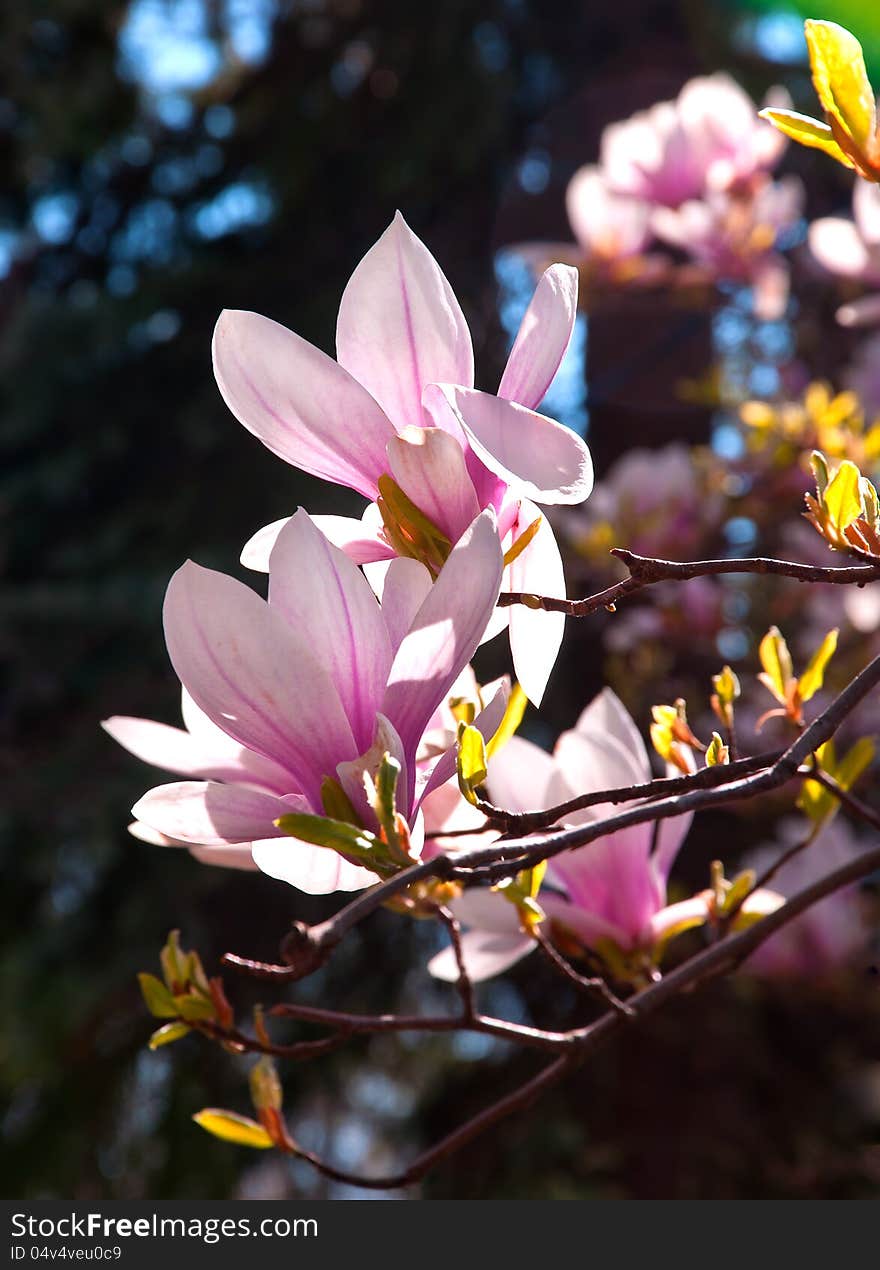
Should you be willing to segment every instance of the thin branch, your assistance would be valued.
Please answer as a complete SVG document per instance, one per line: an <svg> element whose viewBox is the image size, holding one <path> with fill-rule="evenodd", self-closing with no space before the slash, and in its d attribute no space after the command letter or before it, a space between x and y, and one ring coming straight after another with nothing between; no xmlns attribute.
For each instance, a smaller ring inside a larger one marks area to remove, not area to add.
<svg viewBox="0 0 880 1270"><path fill-rule="evenodd" d="M297 1154L330 1179L370 1189L395 1189L416 1183L433 1167L503 1119L526 1108L544 1091L551 1087L624 1028L633 1026L675 997L733 970L773 934L822 898L875 872L880 866L880 847L856 857L799 892L779 909L742 931L724 937L628 1000L629 1017L610 1011L592 1024L566 1034L575 1045L517 1089L483 1110L418 1157L410 1167L395 1175L379 1178L364 1177L337 1169L311 1153L297 1149Z"/></svg>
<svg viewBox="0 0 880 1270"><path fill-rule="evenodd" d="M450 937L458 974L456 986L462 1005L462 1019L468 1022L472 1021L476 1016L474 988L468 973L462 944L460 924L451 911L443 906L439 906L437 912L439 919L445 926Z"/></svg>
<svg viewBox="0 0 880 1270"><path fill-rule="evenodd" d="M501 593L498 602L500 607L522 604L530 608L563 613L571 617L584 617L603 609L613 608L618 601L654 584L667 581L685 581L700 577L730 574L747 574L785 576L801 582L863 585L880 579L880 562L848 566L820 566L763 557L676 562L640 556L622 548L615 548L610 552L629 569L628 577L598 593L578 600L569 600L518 592Z"/></svg>
<svg viewBox="0 0 880 1270"><path fill-rule="evenodd" d="M557 1052L566 1050L571 1044L566 1033L550 1032L477 1014L467 1018L462 1015L444 1016L364 1015L331 1010L294 1003L280 1003L269 1010L270 1015L331 1027L347 1037L351 1035L396 1032L431 1032L472 1031L538 1049Z"/></svg>
<svg viewBox="0 0 880 1270"><path fill-rule="evenodd" d="M562 852L584 845L617 830L650 821L664 819L747 798L778 788L797 775L799 766L816 748L829 739L847 716L880 681L880 655L858 675L771 765L739 779L735 778L749 760L708 769L734 779L715 788L691 783L685 792L647 802L586 825L549 834L538 839L512 839L452 855L442 854L419 862L363 892L331 918L315 928L299 927L299 936L316 960L325 959L346 933L391 898L405 892L412 883L429 879L495 882ZM607 791L602 798L609 801Z"/></svg>
<svg viewBox="0 0 880 1270"><path fill-rule="evenodd" d="M601 999L604 1004L628 1017L632 1017L632 1012L627 1004L616 996L604 978L600 976L587 977L579 974L538 927L532 933L541 952L556 971L581 990Z"/></svg>
<svg viewBox="0 0 880 1270"><path fill-rule="evenodd" d="M485 815L508 830L523 833L550 827L574 812L598 805L623 803L659 797L666 794L677 794L692 790L717 788L742 775L771 766L784 751L776 750L744 758L730 764L704 768L688 776L655 779L650 782L581 794L548 809L510 812L479 798L476 805Z"/></svg>

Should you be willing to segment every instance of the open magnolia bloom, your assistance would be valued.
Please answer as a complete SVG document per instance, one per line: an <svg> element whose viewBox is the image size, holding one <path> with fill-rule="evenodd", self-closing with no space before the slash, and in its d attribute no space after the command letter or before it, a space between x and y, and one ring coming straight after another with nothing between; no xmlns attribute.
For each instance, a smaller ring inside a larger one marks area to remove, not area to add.
<svg viewBox="0 0 880 1270"><path fill-rule="evenodd" d="M567 953L584 948L599 953L616 978L640 982L650 975L668 938L707 919L706 900L700 897L669 906L665 901L668 875L691 821L690 815L661 822L655 847L651 823L620 830L551 860L537 901L547 918L543 928ZM607 688L582 713L575 728L560 735L552 755L523 739L514 736L489 760L488 793L496 805L512 811L544 809L586 793L644 783L652 779L649 759L640 734L619 699ZM471 890L452 905L464 927L462 946L469 975L477 982L499 973L537 947L533 938L524 931L516 905L497 890ZM451 786L433 793L423 806L427 831L437 835L434 848L461 849L491 841L490 835L443 839L442 832L479 827L484 818L462 799L453 800ZM451 981L458 977L454 953L448 948L433 958L428 968L435 977ZM565 825L586 824L622 809L604 803L564 817Z"/></svg>
<svg viewBox="0 0 880 1270"><path fill-rule="evenodd" d="M775 166L785 147L785 138L756 116L754 102L727 74L721 73L689 80L674 101L661 102L605 129L601 141L601 169L610 190L630 196L652 205L676 208L689 201L750 184Z"/></svg>
<svg viewBox="0 0 880 1270"><path fill-rule="evenodd" d="M492 511L480 513L452 550L435 580L416 560L394 560L388 568L381 604L357 565L323 536L302 509L284 526L271 553L268 602L234 579L188 562L170 580L164 608L165 635L172 663L183 685L186 732L141 719L114 718L104 725L115 739L146 761L192 779L151 789L133 808L138 836L189 845L202 857L222 864L224 851L237 853L229 862L240 865L243 845L262 871L312 893L357 889L376 881L377 868L363 867L397 849L396 866L417 857L421 834L419 805L423 795L454 772L455 756L441 756L429 771L416 769L423 734L478 645L498 597L503 558ZM485 711L484 727L494 732L504 709L503 693ZM379 787L387 794L379 811Z"/></svg>
<svg viewBox="0 0 880 1270"><path fill-rule="evenodd" d="M356 268L344 291L338 315L336 361L279 324L252 312L225 311L217 322L212 348L218 386L232 413L275 454L302 470L358 491L371 501L362 520L343 517L316 517L320 529L359 564L410 556L435 574L479 511L493 508L507 557L504 589L565 596L562 562L551 528L534 504L580 503L593 487L589 449L574 432L535 411L554 377L570 339L576 311L577 272L556 264L542 276L520 327L496 395L475 390L471 335L452 289L432 255L398 215ZM532 701L539 703L562 638L562 617L517 606L500 611L489 632L493 635L509 623L512 654L519 678ZM260 531L246 546L241 559L250 568L264 569L283 520Z"/></svg>
<svg viewBox="0 0 880 1270"><path fill-rule="evenodd" d="M880 289L880 186L857 178L853 193L853 219L842 217L827 217L818 219L809 226L808 242L811 253L826 270L839 276L859 282L870 288ZM840 308L837 313L838 321L847 326L862 325L880 321L880 294L869 294Z"/></svg>

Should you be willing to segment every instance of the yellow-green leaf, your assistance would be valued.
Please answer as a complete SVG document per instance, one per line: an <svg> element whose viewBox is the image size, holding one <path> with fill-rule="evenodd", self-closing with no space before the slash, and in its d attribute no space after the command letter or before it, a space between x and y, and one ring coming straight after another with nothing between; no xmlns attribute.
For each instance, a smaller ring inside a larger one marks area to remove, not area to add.
<svg viewBox="0 0 880 1270"><path fill-rule="evenodd" d="M191 1029L187 1024L179 1021L174 1021L166 1024L154 1031L150 1037L148 1043L150 1050L154 1050L162 1046L176 1041L189 1033Z"/></svg>
<svg viewBox="0 0 880 1270"><path fill-rule="evenodd" d="M741 687L738 678L729 665L725 665L721 673L712 677L712 681L715 692L722 706L730 706L740 697Z"/></svg>
<svg viewBox="0 0 880 1270"><path fill-rule="evenodd" d="M819 647L813 655L799 680L799 693L802 702L807 702L823 685L825 670L830 659L836 650L839 630L834 627L825 637Z"/></svg>
<svg viewBox="0 0 880 1270"><path fill-rule="evenodd" d="M852 168L854 164L834 139L831 129L826 124L807 116L785 109L766 108L760 112L761 117L767 120L787 136L804 146L821 150L845 166Z"/></svg>
<svg viewBox="0 0 880 1270"><path fill-rule="evenodd" d="M842 530L861 516L860 478L861 474L857 466L849 460L845 460L840 465L828 484L822 497L822 505L832 523Z"/></svg>
<svg viewBox="0 0 880 1270"><path fill-rule="evenodd" d="M504 714L498 728L486 745L487 758L491 759L516 732L521 724L528 702L527 696L518 682L513 684Z"/></svg>
<svg viewBox="0 0 880 1270"><path fill-rule="evenodd" d="M776 626L772 626L759 644L759 658L765 673L761 679L777 699L785 705L787 699L788 685L792 678L792 662L786 641Z"/></svg>
<svg viewBox="0 0 880 1270"><path fill-rule="evenodd" d="M317 845L332 849L348 857L364 860L368 867L372 867L372 858L380 839L369 831L350 824L322 817L299 813L288 813L275 821L276 826L292 837Z"/></svg>
<svg viewBox="0 0 880 1270"><path fill-rule="evenodd" d="M458 729L457 771L459 787L464 797L472 804L476 803L475 788L486 780L488 773L488 762L484 738L477 728L460 722Z"/></svg>
<svg viewBox="0 0 880 1270"><path fill-rule="evenodd" d="M252 1119L227 1110L215 1108L206 1108L192 1116L193 1120L207 1132L222 1140L257 1149L268 1149L274 1145L270 1136L264 1127Z"/></svg>
<svg viewBox="0 0 880 1270"><path fill-rule="evenodd" d="M159 1018L177 1018L180 1012L170 991L156 976L145 973L139 973L138 979L145 1002L150 1013Z"/></svg>
<svg viewBox="0 0 880 1270"><path fill-rule="evenodd" d="M216 1018L216 1010L212 1000L196 993L178 994L174 999L175 1003L175 1013L181 1016L184 1020L193 1021Z"/></svg>
<svg viewBox="0 0 880 1270"><path fill-rule="evenodd" d="M867 76L861 45L851 33L837 23L821 20L807 19L805 23L805 35L808 47L814 84L822 106L829 115L836 119L862 150L866 147L873 135L875 119L875 105L873 92Z"/></svg>
<svg viewBox="0 0 880 1270"><path fill-rule="evenodd" d="M320 790L322 805L327 817L335 821L356 825L360 823L360 819L350 799L343 789L339 781L333 777L325 776L322 781Z"/></svg>
<svg viewBox="0 0 880 1270"><path fill-rule="evenodd" d="M871 763L874 757L875 749L873 741L868 736L859 739L841 760L833 773L835 779L843 789L849 790Z"/></svg>
<svg viewBox="0 0 880 1270"><path fill-rule="evenodd" d="M725 764L729 762L729 751L727 746L723 742L721 736L716 732L713 731L711 741L706 751L706 762L707 766L712 766Z"/></svg>
<svg viewBox="0 0 880 1270"><path fill-rule="evenodd" d="M281 1111L283 1096L282 1088L274 1062L270 1056L264 1054L252 1067L249 1076L250 1091L254 1106L258 1112L268 1109Z"/></svg>

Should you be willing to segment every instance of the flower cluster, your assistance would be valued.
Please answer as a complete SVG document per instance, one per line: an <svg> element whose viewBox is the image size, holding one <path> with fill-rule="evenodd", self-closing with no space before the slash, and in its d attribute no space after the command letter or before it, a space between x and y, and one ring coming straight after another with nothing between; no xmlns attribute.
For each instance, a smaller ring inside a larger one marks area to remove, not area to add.
<svg viewBox="0 0 880 1270"><path fill-rule="evenodd" d="M601 138L599 162L579 169L568 186L566 205L578 248L570 254L593 284L648 285L659 283L748 283L754 286L756 311L763 316L777 316L785 307L788 274L778 247L801 215L802 189L795 177L774 181L770 175L784 151L784 138L758 117L749 96L726 74L717 74L690 80L674 101L665 101L606 128ZM679 270L663 248L673 248L688 263Z"/></svg>

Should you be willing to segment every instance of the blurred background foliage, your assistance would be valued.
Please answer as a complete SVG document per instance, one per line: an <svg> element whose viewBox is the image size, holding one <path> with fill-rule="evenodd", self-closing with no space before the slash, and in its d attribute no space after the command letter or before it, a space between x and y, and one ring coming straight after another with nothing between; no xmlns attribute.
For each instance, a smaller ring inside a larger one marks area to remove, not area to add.
<svg viewBox="0 0 880 1270"><path fill-rule="evenodd" d="M388 0L49 0L0 10L0 515L2 519L2 861L0 905L0 1124L3 1194L18 1197L134 1198L358 1196L288 1164L208 1141L188 1118L204 1104L247 1108L243 1064L193 1038L152 1054L144 1048L151 1026L134 983L175 925L211 968L225 949L271 959L292 915L312 921L334 908L258 876L226 873L127 837L126 815L151 775L100 733L99 719L116 712L177 720L178 696L161 637L160 604L167 577L186 555L232 573L248 535L301 503L318 512L353 510L356 501L279 463L230 418L209 367L211 327L223 306L263 311L330 351L338 297L354 265L399 207L444 266L473 329L480 387L495 386L506 348L491 252L527 237L566 238L563 190L575 167L594 156L603 125L676 90L689 75L728 67L755 96L784 80L800 106L812 105L796 5L654 0L446 0L435 6ZM878 1192L879 1056L875 984L854 981L784 990L737 983L681 1003L522 1119L485 1138L414 1192L423 1198L852 1197ZM287 1106L298 1139L346 1166L384 1169L396 1165L515 1079L521 1063L484 1038L377 1038L289 1074ZM449 998L421 970L435 932L383 913L360 930L300 993L357 1010L424 1009ZM537 735L551 738L602 683L602 664L589 634L571 632ZM550 1025L573 1017L577 1002L532 964L484 990L493 1008ZM682 422L672 412L645 424L612 405L590 417L597 444L673 441ZM847 174L810 164L811 212L847 204ZM828 0L820 15L849 22L871 47L868 2ZM690 847L701 885L710 848ZM814 344L834 375L834 338ZM242 1003L259 995L250 983L228 984ZM804 172L803 152L786 162Z"/></svg>

